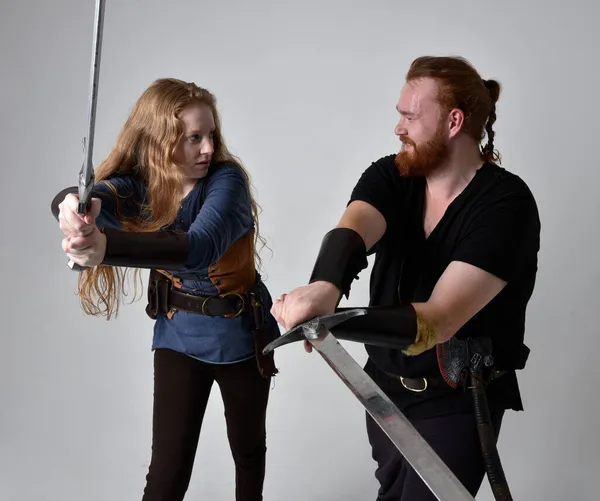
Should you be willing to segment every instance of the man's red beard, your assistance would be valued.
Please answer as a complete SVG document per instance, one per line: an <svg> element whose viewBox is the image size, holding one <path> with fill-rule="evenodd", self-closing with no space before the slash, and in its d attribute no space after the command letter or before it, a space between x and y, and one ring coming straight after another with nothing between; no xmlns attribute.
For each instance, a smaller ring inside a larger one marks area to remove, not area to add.
<svg viewBox="0 0 600 501"><path fill-rule="evenodd" d="M404 144L413 146L410 151L403 150L398 153L395 158L395 164L401 176L428 176L440 167L442 163L449 155L449 146L444 136L441 121L433 138L430 140L418 146L407 136L400 136L400 139Z"/></svg>

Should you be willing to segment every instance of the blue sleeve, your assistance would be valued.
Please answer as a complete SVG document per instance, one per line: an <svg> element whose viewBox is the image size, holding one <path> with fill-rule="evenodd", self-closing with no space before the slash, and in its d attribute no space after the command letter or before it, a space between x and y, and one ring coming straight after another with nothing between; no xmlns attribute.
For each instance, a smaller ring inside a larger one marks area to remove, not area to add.
<svg viewBox="0 0 600 501"><path fill-rule="evenodd" d="M125 217L129 218L136 217L139 213L140 201L139 196L140 190L137 182L129 176L119 176L96 183L92 191L92 197L101 199L101 211L96 220L96 225L100 228L106 228L121 229L121 220Z"/></svg>
<svg viewBox="0 0 600 501"><path fill-rule="evenodd" d="M205 199L199 212L187 232L190 249L185 267L186 271L196 271L204 269L217 261L236 240L250 232L254 227L250 196L244 174L238 166L228 165L218 169L207 181Z"/></svg>

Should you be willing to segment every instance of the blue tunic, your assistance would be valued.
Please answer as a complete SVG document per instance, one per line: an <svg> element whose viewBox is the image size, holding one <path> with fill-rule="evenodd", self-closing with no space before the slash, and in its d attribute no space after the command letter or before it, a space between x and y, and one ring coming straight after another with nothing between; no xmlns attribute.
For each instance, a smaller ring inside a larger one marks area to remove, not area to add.
<svg viewBox="0 0 600 501"><path fill-rule="evenodd" d="M195 186L182 202L176 220L170 228L185 231L190 245L190 252L184 269L167 270L182 279L183 290L201 295L218 295L220 280L211 279L210 272L232 245L244 238L250 239L255 229L252 215L250 198L244 174L238 166L230 164L211 165L208 176L198 180ZM204 362L222 364L245 360L255 356L254 341L249 318L246 314L235 318L208 316L178 311L171 319L160 312L155 322L152 349L168 348L188 355ZM126 217L134 217L140 214L140 204L144 203L146 191L145 184L131 175L118 175L95 185L92 196L102 199L102 210L96 221L98 228L109 227L120 229L121 225L116 216L117 212ZM272 301L269 291L260 281L265 317L273 339L280 335L279 327L270 312ZM118 206L116 205L115 190L118 195Z"/></svg>

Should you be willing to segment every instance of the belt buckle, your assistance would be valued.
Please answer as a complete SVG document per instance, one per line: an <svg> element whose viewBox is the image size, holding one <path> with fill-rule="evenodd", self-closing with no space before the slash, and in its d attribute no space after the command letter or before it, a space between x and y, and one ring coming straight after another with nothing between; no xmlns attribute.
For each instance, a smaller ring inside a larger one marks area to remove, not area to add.
<svg viewBox="0 0 600 501"><path fill-rule="evenodd" d="M244 312L246 304L246 301L244 297L239 293L230 293L225 295L233 295L238 297L240 302L240 307L238 311L234 314L225 316L228 318L234 318L238 317Z"/></svg>
<svg viewBox="0 0 600 501"><path fill-rule="evenodd" d="M404 377L400 376L399 377L400 381L403 386L408 390L413 392L418 393L426 391L426 390L428 386L428 382L426 378L419 378L423 380L424 384L423 388L422 389L418 389L412 388L408 386L407 385L404 380Z"/></svg>
<svg viewBox="0 0 600 501"><path fill-rule="evenodd" d="M227 296L237 296L239 299L241 304L240 308L235 314L222 315L226 318L235 318L240 316L243 312L245 308L245 300L241 294L237 293L229 293L221 296L210 296L206 298L202 305L201 311L203 315L210 316L206 312L206 306L208 302L212 299L219 298L219 297L223 298Z"/></svg>

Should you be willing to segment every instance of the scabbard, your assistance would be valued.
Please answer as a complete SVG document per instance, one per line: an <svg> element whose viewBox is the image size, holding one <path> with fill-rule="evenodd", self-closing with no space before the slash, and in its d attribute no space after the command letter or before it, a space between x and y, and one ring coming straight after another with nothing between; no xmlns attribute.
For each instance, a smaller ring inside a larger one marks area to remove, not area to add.
<svg viewBox="0 0 600 501"><path fill-rule="evenodd" d="M481 371L475 370L472 367L470 372L471 380L470 388L473 396L474 410L477 428L485 469L492 492L496 501L512 501L513 499L507 481L499 455L496 444L497 440L494 432L486 394L486 389Z"/></svg>
<svg viewBox="0 0 600 501"><path fill-rule="evenodd" d="M462 339L453 337L444 343L437 345L437 350L438 365L442 376L449 386L455 388L462 384L467 385L471 391L473 399L473 408L483 461L492 492L496 501L513 501L497 449L495 436L486 394L487 385L491 380L504 374L506 372L496 370L493 354L492 340L488 337L481 337Z"/></svg>
<svg viewBox="0 0 600 501"><path fill-rule="evenodd" d="M250 310L252 321L252 328L255 350L255 357L259 371L262 377L267 379L276 376L279 371L276 366L273 352L266 354L263 351L265 347L272 340L273 336L266 321L264 310L264 303L261 296L261 291L258 284L248 293Z"/></svg>

